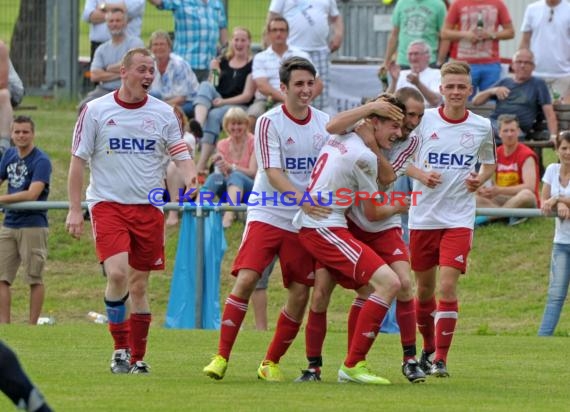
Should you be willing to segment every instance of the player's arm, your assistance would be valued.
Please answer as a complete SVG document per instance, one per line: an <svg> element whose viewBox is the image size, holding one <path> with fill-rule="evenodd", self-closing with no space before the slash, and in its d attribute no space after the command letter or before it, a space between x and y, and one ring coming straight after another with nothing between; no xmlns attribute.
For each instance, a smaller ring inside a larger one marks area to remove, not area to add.
<svg viewBox="0 0 570 412"><path fill-rule="evenodd" d="M83 214L81 206L82 188L83 186L84 172L86 165L86 160L72 154L68 175L68 189L69 211L66 220L66 227L69 233L75 238L79 239L83 230Z"/></svg>
<svg viewBox="0 0 570 412"><path fill-rule="evenodd" d="M465 183L469 192L475 192L488 180L494 175L496 168L496 164L492 163L493 164L482 164L480 168L479 173L472 172L469 176L465 181Z"/></svg>
<svg viewBox="0 0 570 412"><path fill-rule="evenodd" d="M407 213L409 209L409 200L406 196L393 201L393 199L389 200L387 205L379 206L379 202L377 200L369 199L363 200L364 216L370 221L376 221L385 219L397 214Z"/></svg>
<svg viewBox="0 0 570 412"><path fill-rule="evenodd" d="M395 181L397 177L391 164L382 152L375 139L374 132L374 128L370 121L364 121L359 124L356 129L356 133L364 142L368 148L370 148L376 157L377 167L377 181L379 185L386 186Z"/></svg>
<svg viewBox="0 0 570 412"><path fill-rule="evenodd" d="M424 185L432 189L436 187L437 185L441 184L441 174L437 172L432 171L428 172L423 171L412 164L409 164L406 170L406 175L414 179L420 181Z"/></svg>
<svg viewBox="0 0 570 412"><path fill-rule="evenodd" d="M534 193L534 189L538 178L536 171L536 163L535 159L531 155L523 162L522 173L522 183L520 184L505 187L501 186L494 186L495 190L496 190L495 195L499 195L514 196L524 189L527 189Z"/></svg>
<svg viewBox="0 0 570 412"><path fill-rule="evenodd" d="M404 116L400 108L382 100L376 100L355 108L339 113L330 119L326 126L327 131L331 134L342 134L353 127L358 121L366 118L372 115L376 115L393 119L398 121L402 120Z"/></svg>

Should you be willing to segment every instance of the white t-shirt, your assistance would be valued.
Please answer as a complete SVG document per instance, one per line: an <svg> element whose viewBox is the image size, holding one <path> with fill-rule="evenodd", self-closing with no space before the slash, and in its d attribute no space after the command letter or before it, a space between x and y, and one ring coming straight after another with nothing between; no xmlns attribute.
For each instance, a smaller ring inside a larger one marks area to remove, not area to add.
<svg viewBox="0 0 570 412"><path fill-rule="evenodd" d="M339 11L335 0L272 0L269 9L269 11L283 16L287 21L290 29L287 43L306 51L328 50L329 23L329 18L339 16Z"/></svg>
<svg viewBox="0 0 570 412"><path fill-rule="evenodd" d="M467 110L464 120L448 120L443 113L443 107L426 110L420 125L412 132L419 137L420 143L415 160L415 166L424 171L432 171L440 173L442 182L435 189L430 189L417 180L413 180L413 191L422 193L417 198L417 204L410 207L409 218L409 229L473 228L476 208L475 195L467 190L465 181L474 170L476 163L489 164L496 164L494 140L489 119L484 118Z"/></svg>
<svg viewBox="0 0 570 412"><path fill-rule="evenodd" d="M548 165L542 180L543 182L551 186L551 195L554 196L570 197L570 184L565 187L562 186L560 182L560 171L561 165L558 163ZM559 218L555 218L555 228L554 243L566 244L570 244L570 219L563 220Z"/></svg>
<svg viewBox="0 0 570 412"><path fill-rule="evenodd" d="M100 201L109 201L124 204L148 204L149 192L153 189L164 187L164 160L168 153L173 160L183 160L192 158L182 137L180 125L171 106L151 96L140 104L128 104L118 100L118 91L88 102L80 114L74 130L72 154L89 162L91 173L86 195L86 199L91 206Z"/></svg>
<svg viewBox="0 0 570 412"><path fill-rule="evenodd" d="M419 73L419 78L422 83L430 90L436 93L440 94L439 88L441 81L441 73L439 69L434 69L429 67ZM411 83L407 80L407 76L413 71L410 70L402 70L398 79L396 86L396 91L404 87L411 87L417 90L419 90L415 85ZM431 106L424 96L424 102L427 107L431 107Z"/></svg>
<svg viewBox="0 0 570 412"><path fill-rule="evenodd" d="M356 133L351 133L344 135L333 135L320 152L310 184L310 194L314 197L320 196L323 204L332 208L332 213L322 219L315 219L304 213L301 208L295 216L293 223L296 228L306 227L311 228L334 227L347 227L345 212L353 204L356 197L356 192L360 191L372 194L378 190L377 177L377 157L364 143Z"/></svg>
<svg viewBox="0 0 570 412"><path fill-rule="evenodd" d="M292 224L292 220L299 207L291 205L292 201L284 200L282 194L270 184L265 169L270 168L278 168L283 169L287 177L297 190L303 191L307 188L311 174L320 150L329 138L326 128L326 124L329 120L329 115L310 106L308 117L302 121L293 118L286 110L285 105L279 105L261 116L256 123L255 136L255 151L258 169L254 182L253 189L248 201L247 221L260 221L288 231L297 232Z"/></svg>
<svg viewBox="0 0 570 412"><path fill-rule="evenodd" d="M570 4L567 0L563 0L556 6L552 8L546 5L545 0L541 0L527 6L524 16L521 28L522 33L531 31L530 49L534 53L535 69L533 75L540 77L564 77L570 75Z"/></svg>
<svg viewBox="0 0 570 412"><path fill-rule="evenodd" d="M305 52L299 49L290 47L286 50L282 56L278 55L270 46L263 51L256 54L253 59L252 68L252 79L255 80L259 78L266 78L272 87L278 90L280 89L279 69L283 61L292 56L303 57L312 62L309 55ZM255 93L255 99L265 99L265 97L258 89Z"/></svg>
<svg viewBox="0 0 570 412"><path fill-rule="evenodd" d="M395 142L392 148L387 154L389 160L395 173L398 177L404 175L408 165L413 162L413 157L419 145L419 138L413 134L408 139ZM385 219L375 221L371 221L366 218L364 212L364 207L361 205L350 208L348 216L361 230L372 233L376 233L396 227L401 227L401 218L399 214L393 215ZM379 188L380 191L384 192L389 196L393 189L393 184L386 188ZM390 200L387 200L387 205L390 205Z"/></svg>

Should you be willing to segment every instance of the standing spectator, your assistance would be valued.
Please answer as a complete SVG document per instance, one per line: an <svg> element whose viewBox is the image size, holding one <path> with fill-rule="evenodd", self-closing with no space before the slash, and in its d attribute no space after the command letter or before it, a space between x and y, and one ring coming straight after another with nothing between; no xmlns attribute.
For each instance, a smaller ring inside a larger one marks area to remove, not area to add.
<svg viewBox="0 0 570 412"><path fill-rule="evenodd" d="M497 165L494 184L481 187L477 192L476 203L478 208L536 208L539 204L539 185L540 179L538 157L532 149L518 141L520 130L516 116L503 114L498 119L498 134L502 144L497 150ZM476 216L476 224L483 224L496 217ZM512 217L508 220L510 225L518 224L527 219Z"/></svg>
<svg viewBox="0 0 570 412"><path fill-rule="evenodd" d="M220 58L213 59L211 63L212 71L218 70L217 86L212 72L211 81L204 81L200 84L197 95L194 101L195 107L195 119L203 129L203 137L201 141L201 153L197 165L198 173L207 174L207 162L214 151L216 141L221 130L221 126L224 116L229 109L237 105L245 109L253 100L255 89L255 84L252 78L252 66L251 35L248 29L236 26L229 46L225 54Z"/></svg>
<svg viewBox="0 0 570 412"><path fill-rule="evenodd" d="M519 122L522 137L527 135L535 123L539 114L543 114L546 119L551 139L554 140L558 131L558 124L548 89L544 80L533 76L534 62L534 57L531 51L527 49L520 49L513 55L513 66L514 76L505 78L500 80L490 88L478 93L473 100L473 106L482 105L492 98L496 100L496 106L490 117L493 127L497 132L497 119L502 114L509 114L516 115Z"/></svg>
<svg viewBox="0 0 570 412"><path fill-rule="evenodd" d="M420 138L420 144L414 166L426 172L437 172L440 176L439 183L434 188L414 179L413 190L422 193L420 202L411 205L409 218L411 265L416 277L417 289L417 324L423 339L423 348L419 364L426 373L438 377L449 377L446 363L458 316L458 304L457 285L460 275L466 272L475 218L475 191L495 172L495 149L490 121L469 111L465 107L472 90L469 65L464 62L445 63L441 69L442 82L440 90L445 99L445 106L426 110L422 121L414 133ZM478 174L474 172L478 160L481 165ZM449 159L456 159L451 167ZM439 277L435 276L439 266ZM438 295L436 302L436 284Z"/></svg>
<svg viewBox="0 0 570 412"><path fill-rule="evenodd" d="M123 8L116 5L106 11L105 15L107 26L111 35L111 39L99 46L95 52L93 60L91 64L91 81L98 84L79 104L79 110L81 111L86 103L92 100L103 96L117 89L121 85L120 74L121 60L127 51L133 48L140 47L144 47L144 43L140 38L127 35L125 30L127 22L127 16Z"/></svg>
<svg viewBox="0 0 570 412"><path fill-rule="evenodd" d="M382 68L387 71L393 59L393 55L397 52L396 63L404 69L408 69L410 65L407 54L409 45L412 41L420 39L425 41L430 47L429 63L439 66L445 62L450 43L440 40L440 32L445 20L446 8L443 0L399 0L396 4L392 16L392 22L393 28L389 36Z"/></svg>
<svg viewBox="0 0 570 412"><path fill-rule="evenodd" d="M193 113L193 99L196 94L198 87L198 82L196 76L187 62L179 56L172 52L172 42L168 33L161 31L156 31L151 34L149 42L149 47L155 59L156 66L155 77L149 92L151 95L162 100L171 105L181 107L186 116L191 117Z"/></svg>
<svg viewBox="0 0 570 412"><path fill-rule="evenodd" d="M90 61L92 61L97 47L111 38L108 28L105 21L105 15L107 10L118 5L125 7L128 17L128 22L126 31L128 35L135 37L141 37L142 20L146 3L145 0L86 0L82 15L82 19L90 24L89 32L90 48Z"/></svg>
<svg viewBox="0 0 570 412"><path fill-rule="evenodd" d="M285 101L285 97L280 88L280 79L279 68L283 61L293 56L301 57L310 60L308 53L296 48L288 46L287 41L289 26L287 20L279 16L270 19L267 25L268 38L270 43L269 47L263 51L255 55L253 61L252 76L257 89L254 102L248 109L248 114L250 118L250 127L254 128L256 119L275 104L281 103ZM314 99L322 90L322 83L317 77L312 95Z"/></svg>
<svg viewBox="0 0 570 412"><path fill-rule="evenodd" d="M246 226L240 248L232 268L232 275L238 277L224 307L217 353L203 371L207 376L220 380L225 376L231 352L248 308L248 302L262 273L278 254L282 271L284 285L288 290L288 299L279 317L274 336L267 353L257 372L258 378L269 381L282 381L283 377L279 365L280 358L284 355L299 331L309 297L309 290L314 280L314 260L299 244L298 234L292 223L293 216L300 206L311 214L319 216L329 212L328 208L301 202L312 172L314 161L328 137L326 130L328 115L309 106L315 87L316 69L306 58L293 57L284 61L279 71L282 90L286 100L284 104L275 108L262 116L256 126L255 135L255 149L258 169L249 203ZM284 24L280 29L286 30Z"/></svg>
<svg viewBox="0 0 570 412"><path fill-rule="evenodd" d="M51 408L47 403L38 389L31 381L24 371L16 355L4 342L0 341L0 389L14 404L19 409L24 409L25 411L42 412L52 412Z"/></svg>
<svg viewBox="0 0 570 412"><path fill-rule="evenodd" d="M0 323L10 323L11 289L20 265L23 270L24 281L30 286L29 324L36 325L41 312L45 293L43 278L44 267L47 257L47 247L48 229L47 210L9 210L6 213L3 226L0 231L0 260L2 264L0 270ZM35 146L35 125L32 119L26 116L17 116L12 123L11 134L14 147L8 149L0 162L0 184L6 180L8 181L8 193L0 196L0 203L12 203L26 201L46 201L49 193L52 168L50 160L47 155Z"/></svg>
<svg viewBox="0 0 570 412"><path fill-rule="evenodd" d="M499 52L499 41L514 38L514 29L508 9L502 0L456 0L451 5L441 35L443 39L452 41L451 48L451 59L468 62L471 67L471 72L473 87L473 97L476 92L486 90L498 81L501 75L501 68Z"/></svg>
<svg viewBox="0 0 570 412"><path fill-rule="evenodd" d="M147 48L130 49L124 56L120 67L121 87L115 92L86 104L80 114L75 127L68 181L68 192L70 208L66 221L67 230L74 238L79 238L83 230L83 218L81 203L84 171L88 162L91 170L86 196L89 205L97 253L106 275L107 284L104 297L110 332L115 342L110 370L114 373L149 373L149 367L143 360L145 354L151 317L147 291L150 271L164 269L164 218L161 210L148 203L149 191L163 186L165 158L168 154L180 169L186 192L195 186L196 175L194 165L181 133L181 127L171 106L147 94L154 77L154 61ZM130 304L130 318L127 320L127 300Z"/></svg>
<svg viewBox="0 0 570 412"><path fill-rule="evenodd" d="M149 0L159 9L172 11L174 15L174 53L184 58L190 64L200 82L208 79L210 61L218 54L217 50L227 46L227 27L226 14L222 0Z"/></svg>
<svg viewBox="0 0 570 412"><path fill-rule="evenodd" d="M344 25L335 0L316 0L308 1L286 0L272 0L269 7L268 21L274 17L281 16L285 18L289 24L288 44L308 53L323 83L323 89L321 94L314 99L313 106L327 112L331 112L331 105L329 99L331 54L338 50L342 44L344 33Z"/></svg>
<svg viewBox="0 0 570 412"><path fill-rule="evenodd" d="M569 265L570 245L570 131L565 131L560 133L556 141L556 150L560 163L554 163L548 166L543 177L542 200L542 209L545 214L557 213L556 224L553 245L548 292L548 297L538 335L543 336L552 336L559 320L562 309L566 299L570 282L570 269Z"/></svg>
<svg viewBox="0 0 570 412"><path fill-rule="evenodd" d="M5 43L0 40L0 158L10 145L10 130L13 114L13 108L19 105L24 95L24 88L21 80L14 68L10 59L9 50Z"/></svg>
<svg viewBox="0 0 570 412"><path fill-rule="evenodd" d="M423 96L425 103L428 107L437 107L441 102L441 96L439 92L440 80L440 70L428 67L430 53L430 49L428 44L422 40L416 40L411 42L408 48L408 58L410 65L410 69L401 71L399 66L395 64L390 65L390 73L392 80L388 89L388 93L392 93L404 87L411 87L417 89Z"/></svg>
<svg viewBox="0 0 570 412"><path fill-rule="evenodd" d="M535 75L545 80L558 99L563 98L563 102L570 103L570 29L570 3L566 0L541 0L528 5L525 12L521 29L523 34L519 48L532 50L536 58Z"/></svg>

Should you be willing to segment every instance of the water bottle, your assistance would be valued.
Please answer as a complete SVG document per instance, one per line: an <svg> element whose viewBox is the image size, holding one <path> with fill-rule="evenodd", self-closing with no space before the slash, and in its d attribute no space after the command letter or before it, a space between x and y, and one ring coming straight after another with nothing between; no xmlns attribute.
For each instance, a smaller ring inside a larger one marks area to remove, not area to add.
<svg viewBox="0 0 570 412"><path fill-rule="evenodd" d="M218 69L212 69L211 76L211 82L214 87L217 87L219 84L219 76L220 74Z"/></svg>
<svg viewBox="0 0 570 412"><path fill-rule="evenodd" d="M47 317L39 317L37 323L37 325L54 325L55 323L55 318L51 316Z"/></svg>
<svg viewBox="0 0 570 412"><path fill-rule="evenodd" d="M482 11L479 11L478 15L477 24L476 23L477 28L482 30L484 27L484 22L483 15Z"/></svg>
<svg viewBox="0 0 570 412"><path fill-rule="evenodd" d="M93 311L89 311L87 315L88 319L95 323L100 324L106 324L108 321L107 317L104 315Z"/></svg>

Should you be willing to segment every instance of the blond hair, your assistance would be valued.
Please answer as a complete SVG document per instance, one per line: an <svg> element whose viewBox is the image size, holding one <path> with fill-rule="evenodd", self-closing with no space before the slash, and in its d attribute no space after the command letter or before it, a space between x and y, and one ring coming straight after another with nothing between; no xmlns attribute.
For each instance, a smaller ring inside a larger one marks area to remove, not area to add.
<svg viewBox="0 0 570 412"><path fill-rule="evenodd" d="M235 106L229 109L224 116L223 121L223 128L225 132L229 135L228 127L229 123L233 122L240 123L249 123L249 118L245 110L240 107Z"/></svg>
<svg viewBox="0 0 570 412"><path fill-rule="evenodd" d="M250 57L252 56L251 43L251 32L247 28L240 26L236 26L233 30L233 32L232 39L233 37L237 31L241 31L245 32L247 37L250 42L250 46L248 52L248 56ZM235 51L233 47L233 45L230 41L230 45L229 45L225 54L225 58L229 61L234 57L235 53Z"/></svg>
<svg viewBox="0 0 570 412"><path fill-rule="evenodd" d="M134 55L139 54L143 55L144 56L152 57L152 53L147 49L142 47L138 48L135 48L131 49L124 55L122 59L121 64L123 67L128 68L131 66Z"/></svg>
<svg viewBox="0 0 570 412"><path fill-rule="evenodd" d="M460 61L455 61L451 62L448 62L441 66L441 77L450 74L465 75L470 76L471 72L471 69L468 63Z"/></svg>

